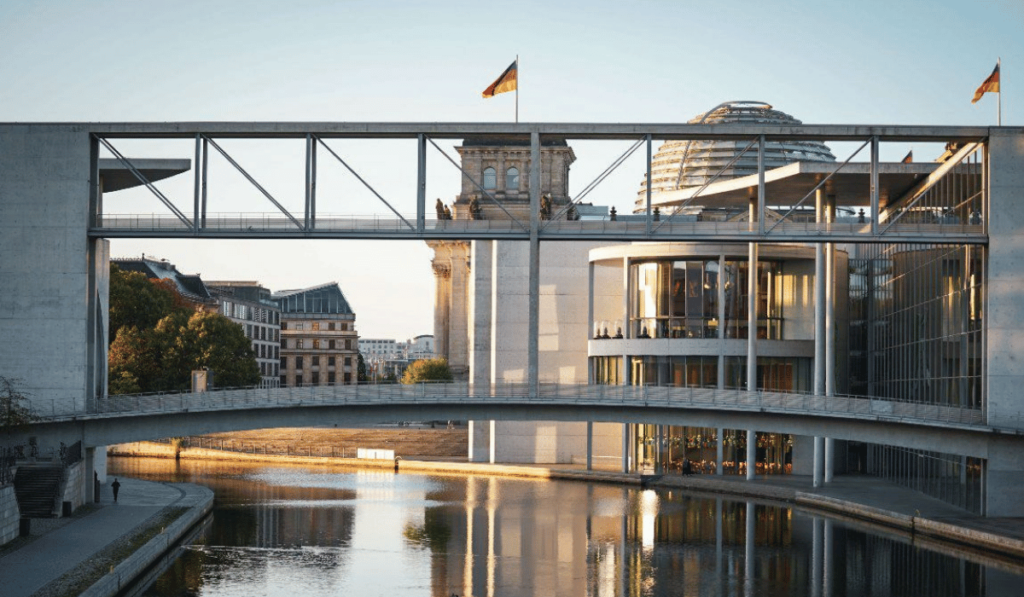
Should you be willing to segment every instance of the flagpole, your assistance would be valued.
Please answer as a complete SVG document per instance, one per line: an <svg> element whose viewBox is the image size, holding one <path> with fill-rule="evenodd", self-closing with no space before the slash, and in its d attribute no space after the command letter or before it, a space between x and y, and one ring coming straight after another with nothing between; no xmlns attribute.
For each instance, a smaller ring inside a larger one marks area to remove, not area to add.
<svg viewBox="0 0 1024 597"><path fill-rule="evenodd" d="M999 70L1000 86L999 91L997 94L997 126L1001 126L1001 114L1002 78L1003 78L1001 70L1001 56L997 60L997 67Z"/></svg>
<svg viewBox="0 0 1024 597"><path fill-rule="evenodd" d="M520 70L519 67L519 56L517 53L516 60L516 89L515 112L515 122L518 123L518 107L519 85Z"/></svg>

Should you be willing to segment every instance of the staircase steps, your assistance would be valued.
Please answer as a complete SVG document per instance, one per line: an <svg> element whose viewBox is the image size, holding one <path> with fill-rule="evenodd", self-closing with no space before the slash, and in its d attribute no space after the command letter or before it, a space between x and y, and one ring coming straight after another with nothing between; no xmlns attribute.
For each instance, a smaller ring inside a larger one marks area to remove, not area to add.
<svg viewBox="0 0 1024 597"><path fill-rule="evenodd" d="M52 518L57 517L61 494L61 488L63 477L63 469L58 466L19 465L14 480L15 491L20 513L22 518Z"/></svg>

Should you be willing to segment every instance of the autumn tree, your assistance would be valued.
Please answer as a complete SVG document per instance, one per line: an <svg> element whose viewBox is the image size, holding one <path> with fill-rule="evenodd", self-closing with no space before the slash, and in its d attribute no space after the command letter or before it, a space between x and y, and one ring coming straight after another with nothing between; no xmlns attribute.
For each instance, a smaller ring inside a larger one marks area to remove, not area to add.
<svg viewBox="0 0 1024 597"><path fill-rule="evenodd" d="M423 359L415 361L408 366L401 380L401 384L413 384L425 382L440 381L453 381L453 376L446 359L442 358L435 358L433 359Z"/></svg>
<svg viewBox="0 0 1024 597"><path fill-rule="evenodd" d="M125 272L112 263L110 283L110 335L108 388L111 394L187 390L191 383L191 371L206 368L213 371L216 385L226 387L254 385L260 381L259 368L249 340L241 327L226 317L213 312L196 312L169 280L151 280L137 272Z"/></svg>
<svg viewBox="0 0 1024 597"><path fill-rule="evenodd" d="M113 341L120 330L134 327L138 330L153 329L160 320L176 311L188 312L193 310L178 292L170 280L150 280L141 272L124 271L115 264L111 264L109 288L109 338Z"/></svg>

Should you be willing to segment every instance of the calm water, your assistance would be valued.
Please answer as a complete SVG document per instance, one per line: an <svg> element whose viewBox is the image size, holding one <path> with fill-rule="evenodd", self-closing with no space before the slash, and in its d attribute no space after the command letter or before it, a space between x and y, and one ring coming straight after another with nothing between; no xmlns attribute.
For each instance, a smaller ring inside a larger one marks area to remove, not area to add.
<svg viewBox="0 0 1024 597"><path fill-rule="evenodd" d="M456 476L449 477L331 468L316 468L112 458L110 472L154 480L189 481L209 486L216 492L214 523L145 594L152 596L275 596L362 595L460 597L583 595L601 596L736 595L883 596L1017 595L1024 579L1017 568L947 551L943 554L913 544L905 537L818 517L784 507L601 484Z"/></svg>

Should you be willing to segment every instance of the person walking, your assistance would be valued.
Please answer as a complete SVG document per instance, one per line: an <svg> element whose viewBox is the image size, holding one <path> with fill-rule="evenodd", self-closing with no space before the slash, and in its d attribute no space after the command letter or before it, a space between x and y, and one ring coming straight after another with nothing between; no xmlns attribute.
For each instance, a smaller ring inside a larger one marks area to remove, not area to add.
<svg viewBox="0 0 1024 597"><path fill-rule="evenodd" d="M113 495L113 499L116 504L118 500L118 496L120 484L116 477L111 485Z"/></svg>

